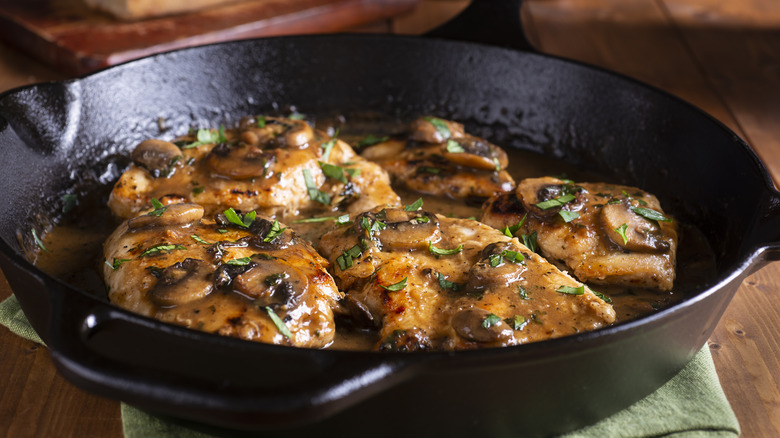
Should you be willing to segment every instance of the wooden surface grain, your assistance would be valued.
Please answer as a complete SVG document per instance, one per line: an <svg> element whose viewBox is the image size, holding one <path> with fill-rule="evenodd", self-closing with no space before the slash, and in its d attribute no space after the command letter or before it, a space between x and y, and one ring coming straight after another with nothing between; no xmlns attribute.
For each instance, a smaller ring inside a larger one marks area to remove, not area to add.
<svg viewBox="0 0 780 438"><path fill-rule="evenodd" d="M762 157L775 181L780 181L780 2L773 0L528 0L523 13L528 35L540 51L593 64L623 73L678 95L705 110L742 136ZM709 341L722 386L737 415L745 437L780 437L780 263L775 261L745 280ZM97 397L73 387L56 373L46 350L0 329L0 374L6 383L0 387L0 436L90 436L107 437L122 436L118 402ZM457 13L469 2L462 0L422 0L414 13L364 28L371 31L389 31L414 34L428 30ZM0 91L27 83L63 78L62 74L6 47L0 47ZM0 300L11 293L4 281L0 281Z"/></svg>

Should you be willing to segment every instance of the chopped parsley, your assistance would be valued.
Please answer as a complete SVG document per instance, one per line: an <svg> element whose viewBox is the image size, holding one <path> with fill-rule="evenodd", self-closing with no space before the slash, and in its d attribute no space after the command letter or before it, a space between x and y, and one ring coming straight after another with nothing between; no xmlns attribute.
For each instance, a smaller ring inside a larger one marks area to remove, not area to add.
<svg viewBox="0 0 780 438"><path fill-rule="evenodd" d="M305 119L306 115L301 113L295 112L294 112L288 116L288 119L293 120L301 120Z"/></svg>
<svg viewBox="0 0 780 438"><path fill-rule="evenodd" d="M284 322L269 306L265 306L265 309L274 324L281 334L285 336L286 338L290 339L292 338L292 334Z"/></svg>
<svg viewBox="0 0 780 438"><path fill-rule="evenodd" d="M190 236L192 239L200 243L210 245L211 243L203 239L197 235L195 234L194 234Z"/></svg>
<svg viewBox="0 0 780 438"><path fill-rule="evenodd" d="M351 177L360 176L360 169L345 168L340 166L330 164L322 162L318 162L322 170L326 177L337 180L345 184L347 183L347 174Z"/></svg>
<svg viewBox="0 0 780 438"><path fill-rule="evenodd" d="M535 204L539 209L546 210L562 206L574 200L575 196L572 194L566 194L555 198Z"/></svg>
<svg viewBox="0 0 780 438"><path fill-rule="evenodd" d="M225 132L225 128L222 124L217 131L210 129L199 129L196 135L197 141L189 144L185 144L181 149L188 149L197 147L206 144L221 143L226 141Z"/></svg>
<svg viewBox="0 0 780 438"><path fill-rule="evenodd" d="M239 266L245 266L249 264L251 259L248 255L247 257L238 258L227 261L226 264L230 265Z"/></svg>
<svg viewBox="0 0 780 438"><path fill-rule="evenodd" d="M447 141L446 147L446 151L450 153L461 153L465 152L465 150L459 143L454 140L451 139Z"/></svg>
<svg viewBox="0 0 780 438"><path fill-rule="evenodd" d="M112 268L112 270L116 270L121 264L125 262L130 261L130 259L121 259L113 258L113 263L109 263L106 259L105 264Z"/></svg>
<svg viewBox="0 0 780 438"><path fill-rule="evenodd" d="M523 300L529 300L531 299L527 291L524 287L518 285L518 293Z"/></svg>
<svg viewBox="0 0 780 438"><path fill-rule="evenodd" d="M424 119L433 125L439 134L445 139L451 138L451 132L446 122L440 118L430 117L425 117Z"/></svg>
<svg viewBox="0 0 780 438"><path fill-rule="evenodd" d="M452 255L460 253L463 249L463 245L461 244L457 247L453 249L447 249L439 248L435 246L428 240L428 248L430 253L437 256L448 255Z"/></svg>
<svg viewBox="0 0 780 438"><path fill-rule="evenodd" d="M533 252L537 252L538 247L537 242L537 232L534 230L531 234L527 235L525 234L521 235L522 240L524 245L529 248Z"/></svg>
<svg viewBox="0 0 780 438"><path fill-rule="evenodd" d="M404 211L410 212L419 210L423 205L423 201L422 198L419 198L411 204L404 206Z"/></svg>
<svg viewBox="0 0 780 438"><path fill-rule="evenodd" d="M574 295L584 295L584 285L582 286L576 287L566 286L562 286L558 289L555 291L557 292L565 294Z"/></svg>
<svg viewBox="0 0 780 438"><path fill-rule="evenodd" d="M637 214L647 219L657 221L668 222L672 222L672 219L666 217L661 213L651 209L642 207L631 207L630 209Z"/></svg>
<svg viewBox="0 0 780 438"><path fill-rule="evenodd" d="M327 162L329 160L329 156L331 152L337 141L338 131L336 131L332 137L328 141L321 144L321 148L323 149L323 161Z"/></svg>
<svg viewBox="0 0 780 438"><path fill-rule="evenodd" d="M329 206L331 200L329 195L318 188L308 168L302 170L306 187L308 191L309 196L312 201L318 202Z"/></svg>
<svg viewBox="0 0 780 438"><path fill-rule="evenodd" d="M398 291L404 289L406 286L408 277L404 277L402 280L394 284L388 286L380 285L385 289L391 291Z"/></svg>
<svg viewBox="0 0 780 438"><path fill-rule="evenodd" d="M142 257L159 253L164 252L169 252L175 250L183 250L187 248L183 245L171 244L160 244L151 247L146 250L139 255L139 257Z"/></svg>
<svg viewBox="0 0 780 438"><path fill-rule="evenodd" d="M528 323L527 319L524 316L520 315L515 315L512 319L508 320L508 321L514 330L522 330L524 326Z"/></svg>
<svg viewBox="0 0 780 438"><path fill-rule="evenodd" d="M39 248L44 251L48 251L43 242L39 237L34 227L31 231L34 241Z"/></svg>
<svg viewBox="0 0 780 438"><path fill-rule="evenodd" d="M374 145L386 141L390 138L387 136L383 136L381 137L372 135L368 135L359 141L357 145L358 148L361 148Z"/></svg>
<svg viewBox="0 0 780 438"><path fill-rule="evenodd" d="M629 226L625 223L620 226L619 227L614 229L621 237L623 241L624 244L627 244L628 240L626 233L626 232Z"/></svg>
<svg viewBox="0 0 780 438"><path fill-rule="evenodd" d="M159 217L164 213L167 208L160 201L155 198L151 198L151 203L154 209L148 213L147 214L148 216L152 216Z"/></svg>
<svg viewBox="0 0 780 438"><path fill-rule="evenodd" d="M442 170L440 168L430 167L424 167L420 169L422 170L422 171L433 174L437 174L441 173Z"/></svg>
<svg viewBox="0 0 780 438"><path fill-rule="evenodd" d="M601 299L607 303L612 304L612 301L610 297L602 293L595 291L593 291L594 294Z"/></svg>
<svg viewBox="0 0 780 438"><path fill-rule="evenodd" d="M225 216L229 222L242 228L248 228L253 223L256 218L256 212L253 210L248 213L242 217L239 213L238 213L231 207L223 212Z"/></svg>
<svg viewBox="0 0 780 438"><path fill-rule="evenodd" d="M560 212L559 210L559 215L563 218L564 222L568 223L580 217L579 213L566 210L561 210Z"/></svg>
<svg viewBox="0 0 780 438"><path fill-rule="evenodd" d="M299 219L291 222L296 224L300 223L315 223L326 222L336 220L337 222L346 216L346 220L349 221L349 215L343 215L339 216L332 216L318 217Z"/></svg>
<svg viewBox="0 0 780 438"><path fill-rule="evenodd" d="M61 197L63 203L62 212L65 214L69 213L72 209L76 206L78 199L77 195L73 194L66 194Z"/></svg>
<svg viewBox="0 0 780 438"><path fill-rule="evenodd" d="M437 276L440 287L444 290L448 290L449 289L453 291L457 291L461 288L458 284L451 281L447 280L445 276L440 273L437 273Z"/></svg>
<svg viewBox="0 0 780 438"><path fill-rule="evenodd" d="M259 128L265 128L266 126L266 117L264 116L257 116L256 119L256 126Z"/></svg>
<svg viewBox="0 0 780 438"><path fill-rule="evenodd" d="M514 237L514 234L522 227L525 222L527 218L527 212L517 224L510 226L506 226L503 231L506 236L510 237Z"/></svg>
<svg viewBox="0 0 780 438"><path fill-rule="evenodd" d="M279 223L278 220L274 220L272 226L267 235L263 238L263 242L270 243L285 231L287 227L282 228Z"/></svg>
<svg viewBox="0 0 780 438"><path fill-rule="evenodd" d="M492 313L490 313L482 322L482 327L485 328L489 328L494 326L500 323L502 320L500 317Z"/></svg>
<svg viewBox="0 0 780 438"><path fill-rule="evenodd" d="M343 271L353 266L353 259L359 258L362 254L362 249L359 245L355 245L341 254L336 260L337 264L338 264L340 269Z"/></svg>

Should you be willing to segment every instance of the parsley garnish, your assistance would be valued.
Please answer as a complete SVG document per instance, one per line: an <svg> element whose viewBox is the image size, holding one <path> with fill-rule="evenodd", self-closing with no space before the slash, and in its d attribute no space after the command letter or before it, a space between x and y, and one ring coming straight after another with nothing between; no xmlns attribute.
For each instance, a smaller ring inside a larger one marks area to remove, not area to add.
<svg viewBox="0 0 780 438"><path fill-rule="evenodd" d="M327 162L329 160L329 156L332 150L336 143L338 134L337 130L332 138L326 142L321 144L321 148L323 149L323 161Z"/></svg>
<svg viewBox="0 0 780 438"><path fill-rule="evenodd" d="M351 177L360 176L360 169L345 168L343 167L326 163L320 161L319 164L325 176L339 181L346 184L347 182L347 174Z"/></svg>
<svg viewBox="0 0 780 438"><path fill-rule="evenodd" d="M349 249L345 251L338 257L336 261L339 266L339 268L343 271L353 266L353 259L360 257L362 254L362 250L359 245L355 245Z"/></svg>
<svg viewBox="0 0 780 438"><path fill-rule="evenodd" d="M584 293L584 286L577 287L565 286L561 286L560 288L555 291L557 292L572 295L583 295Z"/></svg>
<svg viewBox="0 0 780 438"><path fill-rule="evenodd" d="M387 290L392 291L398 291L404 289L406 286L408 277L404 277L402 280L394 284L388 286L380 285L382 287Z"/></svg>
<svg viewBox="0 0 780 438"><path fill-rule="evenodd" d="M465 152L465 150L459 143L454 140L451 139L447 141L446 148L447 152L452 153L461 153Z"/></svg>
<svg viewBox="0 0 780 438"><path fill-rule="evenodd" d="M109 263L106 259L105 264L112 268L112 270L116 270L121 264L125 262L130 261L130 259L118 259L114 258L112 263Z"/></svg>
<svg viewBox="0 0 780 438"><path fill-rule="evenodd" d="M256 218L256 212L253 210L248 213L242 217L239 213L238 213L231 207L223 212L230 223L238 226L244 228L248 228L253 223Z"/></svg>
<svg viewBox="0 0 780 438"><path fill-rule="evenodd" d="M628 240L626 233L628 226L628 225L624 223L620 226L619 227L614 229L621 237L623 240L624 244L627 244Z"/></svg>
<svg viewBox="0 0 780 438"><path fill-rule="evenodd" d="M292 339L292 334L286 325L283 321L269 306L265 306L265 309L271 319L278 330L282 334L289 339Z"/></svg>
<svg viewBox="0 0 780 438"><path fill-rule="evenodd" d="M538 247L537 244L537 233L538 232L534 231L529 235L524 235L526 234L521 235L522 241L523 239L523 244L527 247L533 252L537 252Z"/></svg>
<svg viewBox="0 0 780 438"><path fill-rule="evenodd" d="M404 206L404 211L410 212L419 210L423 205L423 201L422 198L419 198L411 204Z"/></svg>
<svg viewBox="0 0 780 438"><path fill-rule="evenodd" d="M238 258L227 261L226 264L230 265L239 266L244 266L249 264L251 259L248 255L247 257Z"/></svg>
<svg viewBox="0 0 780 438"><path fill-rule="evenodd" d="M574 200L575 196L572 194L566 194L555 198L535 204L539 209L546 210L552 208L559 207L565 204Z"/></svg>
<svg viewBox="0 0 780 438"><path fill-rule="evenodd" d="M39 237L35 229L34 228L31 230L34 241L39 248L44 251L48 251L43 242Z"/></svg>
<svg viewBox="0 0 780 438"><path fill-rule="evenodd" d="M593 291L594 294L601 299L606 302L610 304L612 304L612 302L611 298L604 294L596 291Z"/></svg>
<svg viewBox="0 0 780 438"><path fill-rule="evenodd" d="M433 174L439 174L441 171L441 169L432 167L425 167L421 168L422 171Z"/></svg>
<svg viewBox="0 0 780 438"><path fill-rule="evenodd" d="M210 129L199 129L196 135L197 141L186 145L182 146L182 149L186 149L193 148L206 144L217 143L221 143L226 141L225 132L225 127L221 125L217 131Z"/></svg>
<svg viewBox="0 0 780 438"><path fill-rule="evenodd" d="M672 222L672 219L666 217L661 213L651 209L642 207L631 207L630 209L634 212L643 217L652 220L657 221L668 222Z"/></svg>
<svg viewBox="0 0 780 438"><path fill-rule="evenodd" d="M520 315L515 315L509 322L514 330L522 330L522 329L527 323L528 322L524 316Z"/></svg>
<svg viewBox="0 0 780 438"><path fill-rule="evenodd" d="M390 138L388 136L384 136L380 137L372 135L368 135L359 141L357 145L358 148L361 148L377 144L386 141Z"/></svg>
<svg viewBox="0 0 780 438"><path fill-rule="evenodd" d="M433 125L439 133L443 138L447 139L451 136L451 132L447 124L444 120L438 118L432 117L425 117L424 119Z"/></svg>
<svg viewBox="0 0 780 438"><path fill-rule="evenodd" d="M196 234L192 234L194 235L191 235L191 238L200 243L210 245L211 243L203 239L197 235Z"/></svg>
<svg viewBox="0 0 780 438"><path fill-rule="evenodd" d="M73 194L66 194L61 197L61 199L63 202L62 212L65 214L69 213L76 205L78 200L77 195Z"/></svg>
<svg viewBox="0 0 780 438"><path fill-rule="evenodd" d="M520 222L514 225L510 226L506 226L503 231L506 236L510 237L514 237L514 233L516 233L523 225L527 218L527 212L520 221Z"/></svg>
<svg viewBox="0 0 780 438"><path fill-rule="evenodd" d="M196 196L202 193L205 189L205 187L201 186L197 186L192 189L192 193L195 197Z"/></svg>
<svg viewBox="0 0 780 438"><path fill-rule="evenodd" d="M346 216L348 222L349 215L344 215L340 216L332 216L318 217L299 219L291 222L296 224L301 223L316 223L325 222L333 220L337 221L342 218Z"/></svg>
<svg viewBox="0 0 780 438"><path fill-rule="evenodd" d="M563 218L564 222L568 223L578 218L579 218L579 213L566 210L561 210L560 212L559 210L559 215Z"/></svg>
<svg viewBox="0 0 780 438"><path fill-rule="evenodd" d="M266 126L266 117L264 116L257 116L256 121L256 123L257 127L261 128L265 128Z"/></svg>
<svg viewBox="0 0 780 438"><path fill-rule="evenodd" d="M461 244L457 247L453 249L444 249L436 247L429 241L428 242L429 252L437 256L446 255L452 255L460 253L463 249L463 245Z"/></svg>
<svg viewBox="0 0 780 438"><path fill-rule="evenodd" d="M317 202L327 205L329 205L331 200L329 195L323 192L318 188L313 179L309 169L303 169L304 180L309 196L311 200Z"/></svg>
<svg viewBox="0 0 780 438"><path fill-rule="evenodd" d="M302 120L306 117L305 114L300 113L296 112L294 112L288 116L288 119L293 120Z"/></svg>
<svg viewBox="0 0 780 438"><path fill-rule="evenodd" d="M529 300L531 299L528 294L526 289L521 286L518 285L518 293L523 300Z"/></svg>
<svg viewBox="0 0 780 438"><path fill-rule="evenodd" d="M263 238L263 242L269 243L273 241L277 237L283 233L288 227L281 228L279 222L275 219L272 226L267 235Z"/></svg>
<svg viewBox="0 0 780 438"><path fill-rule="evenodd" d="M483 328L489 328L500 323L502 321L500 317L492 313L491 313L483 320L482 325Z"/></svg>
<svg viewBox="0 0 780 438"><path fill-rule="evenodd" d="M166 252L176 250L183 250L187 248L183 245L171 244L160 244L151 247L139 255L139 257L142 257L162 252Z"/></svg>
<svg viewBox="0 0 780 438"><path fill-rule="evenodd" d="M446 279L446 277L440 273L437 273L437 276L440 287L444 290L450 289L454 291L458 291L461 287L456 283L452 282Z"/></svg>
<svg viewBox="0 0 780 438"><path fill-rule="evenodd" d="M152 198L151 203L154 209L148 213L147 214L148 216L152 216L159 217L164 213L167 208L160 201L155 198Z"/></svg>

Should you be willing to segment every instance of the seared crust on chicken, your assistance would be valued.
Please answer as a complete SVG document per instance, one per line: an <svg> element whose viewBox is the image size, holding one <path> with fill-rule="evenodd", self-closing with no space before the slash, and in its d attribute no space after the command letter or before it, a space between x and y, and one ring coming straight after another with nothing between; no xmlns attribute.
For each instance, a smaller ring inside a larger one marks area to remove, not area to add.
<svg viewBox="0 0 780 438"><path fill-rule="evenodd" d="M358 156L347 143L314 130L303 120L257 116L244 118L236 131L199 130L196 137L190 136L173 143L160 140L147 140L138 145L132 155L133 163L115 185L108 202L113 214L121 218L130 218L150 208L152 199L158 199L164 204L186 202L199 203L209 216L228 208L246 211L254 210L262 215L284 221L301 213L312 215L340 212L357 213L378 205L397 205L401 201L391 188L387 174L377 165Z"/></svg>
<svg viewBox="0 0 780 438"><path fill-rule="evenodd" d="M677 244L677 227L675 222L665 214L655 196L634 187L601 183L575 183L550 177L527 179L519 182L516 191L495 196L483 205L482 222L526 238L534 236L542 255L563 269L570 270L580 281L596 284L642 287L666 291L673 289Z"/></svg>
<svg viewBox="0 0 780 438"><path fill-rule="evenodd" d="M506 170L508 159L505 151L483 139L465 133L462 124L433 117L420 117L411 124L409 134L399 138L393 138L365 148L361 153L363 157L379 164L390 173L393 183L421 193L446 196L457 199L486 198L502 192L511 191L514 187L514 181Z"/></svg>
<svg viewBox="0 0 780 438"><path fill-rule="evenodd" d="M338 228L323 236L320 242L320 250L332 264L332 271L339 287L346 294L343 302L357 323L378 328L380 340L375 349L396 351L449 350L505 346L557 337L599 328L614 322L615 313L611 305L584 285L570 277L521 244L518 240L473 220L449 218L421 210L415 211L393 208L376 208L356 217L353 223Z"/></svg>
<svg viewBox="0 0 780 438"><path fill-rule="evenodd" d="M105 242L103 275L109 290L109 299L113 303L137 313L190 328L252 341L315 348L325 347L334 340L335 330L332 308L341 297L332 278L326 270L328 263L309 245L296 236L294 232L275 221L234 212L217 215L214 221L203 218L203 207L195 204L172 204L124 221Z"/></svg>

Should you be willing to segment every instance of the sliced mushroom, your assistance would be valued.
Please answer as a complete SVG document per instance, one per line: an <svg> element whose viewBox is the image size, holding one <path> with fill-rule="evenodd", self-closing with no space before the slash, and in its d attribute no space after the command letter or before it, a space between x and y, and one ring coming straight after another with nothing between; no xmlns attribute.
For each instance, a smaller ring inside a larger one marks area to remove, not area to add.
<svg viewBox="0 0 780 438"><path fill-rule="evenodd" d="M445 159L455 164L465 167L489 171L497 171L505 168L508 164L508 158L506 153L500 148L480 138L468 135L461 138L449 140L443 143L441 152Z"/></svg>
<svg viewBox="0 0 780 438"><path fill-rule="evenodd" d="M495 242L485 247L481 254L481 259L470 268L465 291L481 293L493 285L507 285L519 281L526 270L525 264L521 261L511 261L508 254L519 253L524 258L527 256L521 252L521 249L510 242Z"/></svg>
<svg viewBox="0 0 780 438"><path fill-rule="evenodd" d="M182 226L197 223L202 219L204 212L204 208L198 204L186 203L168 205L150 212L146 214L132 218L128 220L128 228L132 230L149 227Z"/></svg>
<svg viewBox="0 0 780 438"><path fill-rule="evenodd" d="M441 143L451 138L458 138L463 137L465 133L463 125L459 123L443 119L432 117L420 117L411 123L411 128L410 139L421 142L430 143Z"/></svg>
<svg viewBox="0 0 780 438"><path fill-rule="evenodd" d="M516 193L526 209L540 217L551 217L557 215L561 209L560 205L556 206L540 207L539 204L561 198L568 194L575 194L575 199L565 204L567 209L574 211L581 207L581 201L580 196L582 189L578 187L573 187L567 184L563 181L552 177L543 177L539 178L529 178L521 181L517 184Z"/></svg>
<svg viewBox="0 0 780 438"><path fill-rule="evenodd" d="M235 276L232 283L235 291L255 299L255 303L260 306L284 306L293 307L300 302L309 287L309 282L306 275L279 259L268 260L254 256L252 260L256 263L253 267Z"/></svg>
<svg viewBox="0 0 780 438"><path fill-rule="evenodd" d="M396 330L380 342L378 349L380 351L407 352L431 350L432 346L430 338L421 328L414 328L403 330Z"/></svg>
<svg viewBox="0 0 780 438"><path fill-rule="evenodd" d="M454 314L451 320L451 325L457 334L464 339L475 342L484 343L490 343L510 339L513 335L513 330L502 320L484 309L472 307L460 310Z"/></svg>
<svg viewBox="0 0 780 438"><path fill-rule="evenodd" d="M296 120L287 118L267 117L257 117L243 119L239 126L244 132L241 133L243 139L251 145L267 148L287 148L300 149L306 147L313 138L314 134L313 130L309 124L302 120ZM262 119L262 123L258 122Z"/></svg>
<svg viewBox="0 0 780 438"><path fill-rule="evenodd" d="M390 250L406 250L426 247L429 242L435 243L441 240L438 219L435 214L427 211L407 211L396 208L388 208L373 212L366 212L356 217L353 226L354 231L360 236L365 236L371 239L378 238L383 248Z"/></svg>
<svg viewBox="0 0 780 438"><path fill-rule="evenodd" d="M214 287L212 274L213 266L203 260L189 258L168 267L163 270L157 282L148 292L150 300L161 306L172 306L181 305L204 297L211 293Z"/></svg>
<svg viewBox="0 0 780 438"><path fill-rule="evenodd" d="M665 238L659 225L654 221L645 218L631 210L631 206L624 202L617 204L608 204L603 207L600 215L604 231L612 242L630 251L645 252L662 252L670 249L670 241Z"/></svg>
<svg viewBox="0 0 780 438"><path fill-rule="evenodd" d="M155 178L162 176L170 176L175 169L175 165L182 157L182 152L176 145L170 142L156 139L150 139L142 142L135 148L131 155L132 160L138 165L146 169Z"/></svg>
<svg viewBox="0 0 780 438"><path fill-rule="evenodd" d="M397 159L406 146L406 141L398 139L389 139L389 140L367 147L361 151L361 156L372 161L381 161Z"/></svg>
<svg viewBox="0 0 780 438"><path fill-rule="evenodd" d="M211 150L206 158L206 164L211 170L220 175L234 179L243 179L259 177L269 177L273 175L271 167L275 160L275 155L271 152L267 152L255 146L249 145L242 143L235 144L221 143Z"/></svg>

